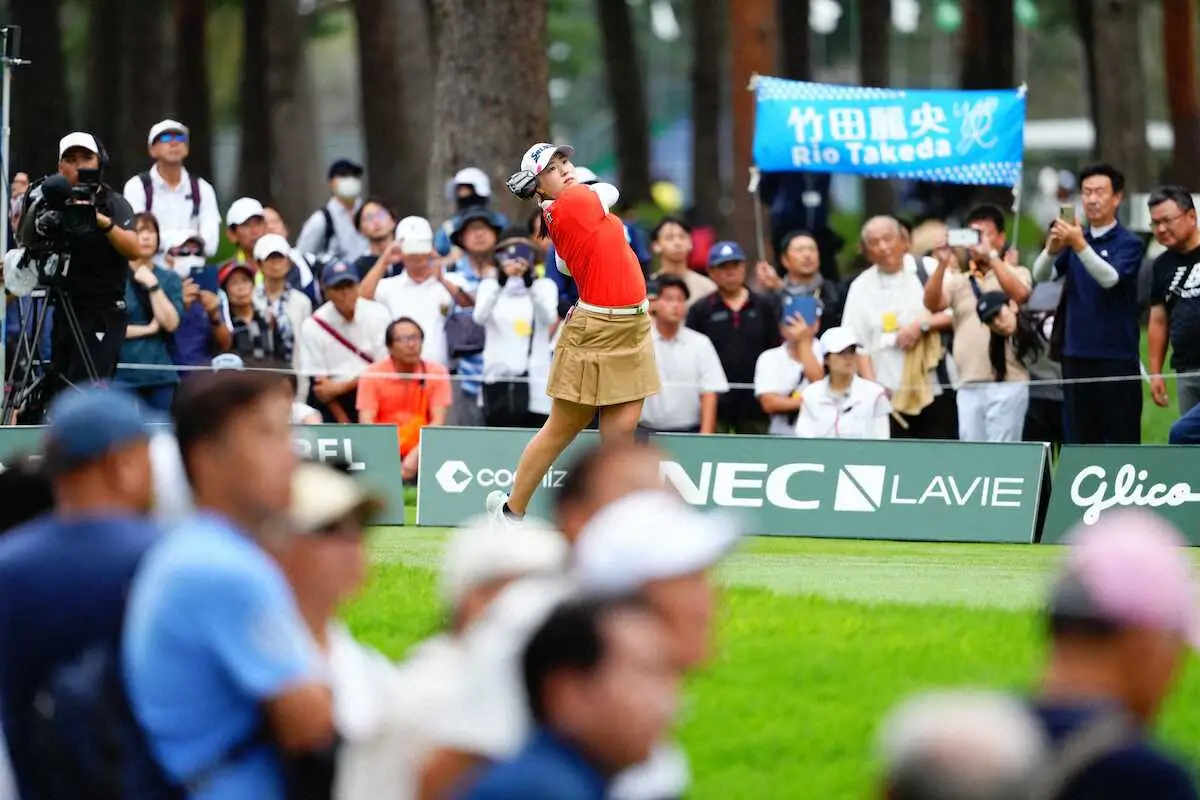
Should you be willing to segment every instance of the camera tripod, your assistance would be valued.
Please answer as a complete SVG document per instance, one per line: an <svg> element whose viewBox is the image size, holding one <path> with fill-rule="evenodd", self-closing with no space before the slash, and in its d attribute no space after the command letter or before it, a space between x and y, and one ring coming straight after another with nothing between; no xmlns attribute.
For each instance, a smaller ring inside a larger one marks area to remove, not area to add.
<svg viewBox="0 0 1200 800"><path fill-rule="evenodd" d="M56 308L54 325L66 325L71 337L71 344L81 356L88 382L97 382L99 377L76 312L69 295L61 286L61 276L47 285L38 285L29 295L31 302L28 311L21 314L21 326L4 392L3 408L0 412L0 425L37 424L41 422L47 404L57 382L72 385L52 359L55 354L45 357L42 351L42 342L50 307Z"/></svg>

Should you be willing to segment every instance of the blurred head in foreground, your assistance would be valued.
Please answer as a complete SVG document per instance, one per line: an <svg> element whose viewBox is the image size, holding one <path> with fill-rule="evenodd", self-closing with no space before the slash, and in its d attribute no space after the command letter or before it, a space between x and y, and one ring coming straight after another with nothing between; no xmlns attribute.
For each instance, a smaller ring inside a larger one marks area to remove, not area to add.
<svg viewBox="0 0 1200 800"><path fill-rule="evenodd" d="M997 693L977 691L942 691L919 695L902 703L883 720L877 743L883 763L884 800L1011 800L1028 796L1047 747L1041 727L1028 708L1016 698Z"/></svg>
<svg viewBox="0 0 1200 800"><path fill-rule="evenodd" d="M596 513L613 502L636 492L661 489L663 485L659 466L663 453L652 445L630 442L601 444L587 451L573 462L556 497L555 522L562 533L571 542L575 542L584 528Z"/></svg>
<svg viewBox="0 0 1200 800"><path fill-rule="evenodd" d="M498 536L486 518L478 518L469 522L455 531L447 542L443 555L440 579L442 600L452 619L452 629L457 633L464 631L479 617L498 594L515 580L544 575L563 575L568 561L568 545L557 532L533 519Z"/></svg>
<svg viewBox="0 0 1200 800"><path fill-rule="evenodd" d="M536 723L572 743L604 775L611 776L632 765L645 761L667 732L675 714L679 679L665 644L667 638L657 615L637 600L621 598L569 600L554 609L526 646L522 661L523 679L531 711Z"/></svg>
<svg viewBox="0 0 1200 800"><path fill-rule="evenodd" d="M1080 525L1069 535L1069 547L1049 600L1050 658L1043 691L1051 700L1115 700L1144 724L1152 721L1177 677L1188 649L1200 645L1200 620L1197 616L1196 584L1184 537L1172 526L1154 513L1137 510L1108 511L1093 526Z"/></svg>
<svg viewBox="0 0 1200 800"><path fill-rule="evenodd" d="M639 592L663 619L669 634L667 641L677 669L686 670L701 665L709 656L717 591L709 572L737 543L741 530L733 519L721 513L699 513L674 494L660 489L631 493L599 510L582 531L575 548L575 572L585 591L608 595Z"/></svg>

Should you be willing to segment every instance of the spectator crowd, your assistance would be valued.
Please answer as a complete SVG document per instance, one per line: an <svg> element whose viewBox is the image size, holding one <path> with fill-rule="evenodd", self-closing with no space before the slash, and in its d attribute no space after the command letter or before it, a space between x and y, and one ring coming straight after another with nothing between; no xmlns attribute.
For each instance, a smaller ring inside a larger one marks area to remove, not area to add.
<svg viewBox="0 0 1200 800"><path fill-rule="evenodd" d="M961 439L968 442L1139 443L1142 396L1138 278L1145 256L1142 241L1116 219L1126 187L1118 169L1098 163L1078 174L1078 203L1065 202L1047 228L1044 248L1027 268L1007 234L1005 213L990 204L972 208L956 230L935 219L913 228L894 217L872 217L861 228L862 272L842 281L824 232L775 231L778 264L752 260L737 241L714 241L700 254L695 244L713 239L678 216L661 219L648 233L627 220L627 238L646 271L663 392L646 403L640 426L646 432L734 433L808 437ZM363 166L341 158L328 167L329 200L302 222L294 241L278 211L251 197L236 198L221 217L213 186L186 168L190 132L183 123L164 119L148 132L152 167L124 183L139 253L129 263L124 302L128 317L115 382L164 412L181 381L222 353L234 353L248 366L291 371L295 376L294 422L382 422L399 428L406 477L416 476L420 428L439 424L537 427L549 411L544 386L561 322L577 297L571 277L560 272L540 214L513 222L493 209L490 177L476 167L464 167L447 184L453 215L439 223L394 209L382 195L366 195ZM1149 196L1154 235L1162 252L1151 268L1148 365L1153 402L1169 405L1166 369L1177 369L1180 420L1172 441L1200 441L1200 419L1185 416L1200 400L1200 338L1193 306L1200 293L1200 233L1191 194L1168 185ZM16 341L29 298L11 299L6 338L10 364L23 358ZM29 181L23 173L13 183L15 213ZM234 255L213 264L223 236ZM579 180L597 180L585 167Z"/></svg>

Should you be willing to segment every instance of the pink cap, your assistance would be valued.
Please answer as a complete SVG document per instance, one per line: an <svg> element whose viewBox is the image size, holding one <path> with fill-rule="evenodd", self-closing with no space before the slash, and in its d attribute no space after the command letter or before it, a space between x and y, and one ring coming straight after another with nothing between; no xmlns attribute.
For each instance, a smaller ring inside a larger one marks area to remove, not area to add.
<svg viewBox="0 0 1200 800"><path fill-rule="evenodd" d="M1197 612L1197 591L1186 540L1174 526L1158 515L1144 510L1124 509L1107 513L1094 525L1078 525L1068 536L1069 547L1051 604L1051 613L1107 621L1118 625L1146 627L1179 633L1194 649L1200 650L1200 616Z"/></svg>

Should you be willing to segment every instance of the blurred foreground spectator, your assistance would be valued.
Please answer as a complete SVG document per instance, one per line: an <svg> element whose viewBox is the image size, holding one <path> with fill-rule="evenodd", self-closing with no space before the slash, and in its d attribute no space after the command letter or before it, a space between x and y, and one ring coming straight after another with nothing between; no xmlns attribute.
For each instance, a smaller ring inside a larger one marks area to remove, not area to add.
<svg viewBox="0 0 1200 800"><path fill-rule="evenodd" d="M1048 610L1049 656L1036 702L1037 712L1054 744L1061 750L1082 750L1073 769L1058 776L1058 782L1043 796L1066 800L1124 800L1144 797L1159 800L1191 800L1197 797L1190 771L1151 741L1149 735L1190 651L1200 645L1200 622L1196 606L1197 586L1185 539L1167 522L1153 513L1133 510L1108 511L1093 525L1082 524L1071 534L1064 562L1052 590Z"/></svg>
<svg viewBox="0 0 1200 800"><path fill-rule="evenodd" d="M155 547L139 569L130 598L123 633L124 670L130 702L160 764L174 781L186 783L203 779L204 789L191 792L196 798L284 797L284 758L327 748L334 736L331 696L325 666L277 559L286 556L294 454L289 420L292 397L279 375L224 370L198 377L182 385L173 410L180 453L192 486L198 513Z"/></svg>
<svg viewBox="0 0 1200 800"><path fill-rule="evenodd" d="M592 800L605 797L613 778L624 769L647 758L655 743L669 728L677 705L678 676L665 643L666 631L662 620L643 603L626 599L571 600L555 609L533 635L522 656L522 676L530 713L538 727L518 756L485 772L476 785L461 796L467 800L517 800L521 798L555 798L559 800Z"/></svg>
<svg viewBox="0 0 1200 800"><path fill-rule="evenodd" d="M0 535L52 510L54 504L53 485L40 456L29 454L20 454L6 458L6 462L0 466Z"/></svg>
<svg viewBox="0 0 1200 800"><path fill-rule="evenodd" d="M959 690L931 692L913 697L892 710L881 726L877 743L884 765L882 800L1020 800L1041 797L1031 793L1048 757L1046 738L1036 717L1016 698L999 693Z"/></svg>
<svg viewBox="0 0 1200 800"><path fill-rule="evenodd" d="M53 687L57 672L95 646L115 655L130 586L139 563L159 537L148 516L152 501L150 435L134 398L123 392L90 388L61 394L51 406L43 447L45 468L54 486L54 511L0 536L0 718L21 797L64 797L76 776L64 773L63 766L81 754L54 749L37 732L53 726L37 702L38 694ZM56 743L69 749L76 741Z"/></svg>

